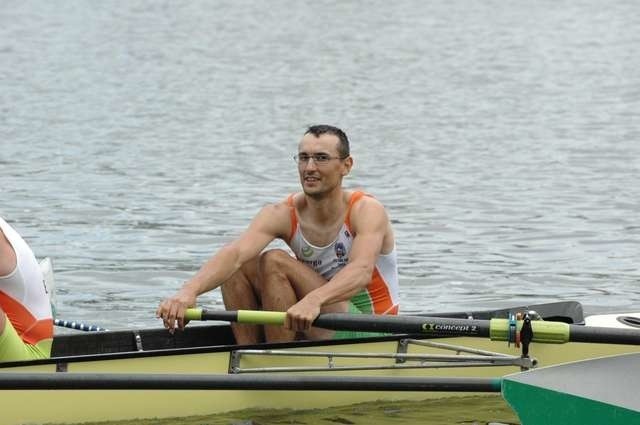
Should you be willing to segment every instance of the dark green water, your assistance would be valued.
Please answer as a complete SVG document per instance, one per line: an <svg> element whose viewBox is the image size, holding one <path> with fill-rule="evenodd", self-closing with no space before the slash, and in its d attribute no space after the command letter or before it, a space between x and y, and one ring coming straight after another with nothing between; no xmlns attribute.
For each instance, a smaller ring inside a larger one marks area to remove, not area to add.
<svg viewBox="0 0 640 425"><path fill-rule="evenodd" d="M296 411L292 409L262 410L242 410L221 415L124 421L100 422L100 425L246 425L286 424L305 425L323 424L354 425L410 424L455 425L519 424L517 417L505 402L500 397L471 396L415 402L384 402L362 403L348 406L326 409Z"/></svg>

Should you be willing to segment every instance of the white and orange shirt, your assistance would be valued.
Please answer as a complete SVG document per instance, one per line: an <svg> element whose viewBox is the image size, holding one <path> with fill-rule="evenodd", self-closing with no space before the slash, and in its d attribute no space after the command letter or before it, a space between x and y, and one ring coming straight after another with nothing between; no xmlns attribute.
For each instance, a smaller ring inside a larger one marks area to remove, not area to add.
<svg viewBox="0 0 640 425"><path fill-rule="evenodd" d="M288 243L298 260L304 263L328 280L348 263L354 236L350 226L350 215L352 206L364 196L368 196L364 192L354 191L350 198L345 220L334 241L323 247L316 246L308 242L301 231L293 201L293 194L289 196L287 202L291 211L292 233L289 239ZM399 293L396 246L388 254L380 254L376 262L370 283L349 301L362 313L369 314L397 314L399 307Z"/></svg>
<svg viewBox="0 0 640 425"><path fill-rule="evenodd" d="M53 337L53 321L51 307L42 272L32 251L19 234L5 221L0 217L0 228L15 251L17 264L15 269L9 274L5 276L0 276L0 305L18 334L25 343L33 345Z"/></svg>

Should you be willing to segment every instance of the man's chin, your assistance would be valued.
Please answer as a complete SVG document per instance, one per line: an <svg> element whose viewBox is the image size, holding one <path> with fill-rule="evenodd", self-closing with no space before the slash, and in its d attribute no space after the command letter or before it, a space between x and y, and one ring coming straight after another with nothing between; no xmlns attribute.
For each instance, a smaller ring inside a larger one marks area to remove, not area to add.
<svg viewBox="0 0 640 425"><path fill-rule="evenodd" d="M306 196L308 196L312 198L322 198L324 194L324 192L318 189L314 188L304 187L303 185L303 191Z"/></svg>

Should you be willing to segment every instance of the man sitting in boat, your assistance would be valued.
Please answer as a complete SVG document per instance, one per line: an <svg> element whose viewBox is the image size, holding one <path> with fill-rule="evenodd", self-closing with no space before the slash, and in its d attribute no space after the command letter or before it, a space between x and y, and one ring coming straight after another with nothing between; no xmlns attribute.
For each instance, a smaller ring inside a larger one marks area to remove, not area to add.
<svg viewBox="0 0 640 425"><path fill-rule="evenodd" d="M308 127L298 146L298 154L294 155L303 192L292 194L280 203L267 205L262 208L242 235L218 251L177 293L161 302L156 314L170 331L185 326L184 314L186 309L195 306L197 296L220 286L226 310L257 309L287 312L284 327L233 324L233 331L238 344L287 341L300 337L311 339L346 338L351 334L312 327L312 323L321 312L337 312L397 314L399 306L397 262L393 229L383 205L376 199L360 191L345 190L342 186L342 179L348 175L353 165L348 138L340 128L326 125ZM280 249L263 250L275 239L283 239L296 256Z"/></svg>
<svg viewBox="0 0 640 425"><path fill-rule="evenodd" d="M46 358L50 356L51 346L53 335L53 322L50 301L44 282L42 271L32 251L20 235L5 221L0 217L0 362Z"/></svg>

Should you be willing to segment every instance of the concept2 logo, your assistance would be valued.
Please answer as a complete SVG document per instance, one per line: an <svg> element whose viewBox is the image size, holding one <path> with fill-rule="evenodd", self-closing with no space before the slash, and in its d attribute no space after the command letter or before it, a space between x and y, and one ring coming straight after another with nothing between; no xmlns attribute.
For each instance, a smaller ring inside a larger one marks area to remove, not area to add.
<svg viewBox="0 0 640 425"><path fill-rule="evenodd" d="M427 322L427 323L422 324L421 328L422 332L427 333L456 334L460 333L469 334L478 334L478 327L475 325L458 324L444 323L431 323Z"/></svg>

